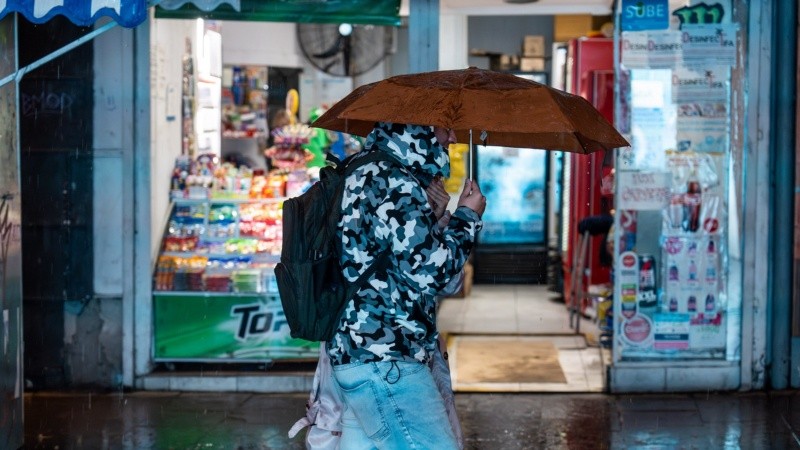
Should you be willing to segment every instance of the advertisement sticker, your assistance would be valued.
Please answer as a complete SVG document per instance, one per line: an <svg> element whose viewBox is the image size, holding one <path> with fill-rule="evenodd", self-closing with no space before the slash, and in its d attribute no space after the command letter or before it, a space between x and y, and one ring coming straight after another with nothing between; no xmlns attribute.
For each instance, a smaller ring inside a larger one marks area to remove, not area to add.
<svg viewBox="0 0 800 450"><path fill-rule="evenodd" d="M635 347L639 349L648 348L652 346L653 342L653 324L650 318L644 315L637 314L632 317L624 320L621 325L621 336L624 343L631 347Z"/></svg>
<svg viewBox="0 0 800 450"><path fill-rule="evenodd" d="M653 319L654 323L654 349L659 350L681 350L689 348L690 323L690 315L677 313L659 313L654 315Z"/></svg>

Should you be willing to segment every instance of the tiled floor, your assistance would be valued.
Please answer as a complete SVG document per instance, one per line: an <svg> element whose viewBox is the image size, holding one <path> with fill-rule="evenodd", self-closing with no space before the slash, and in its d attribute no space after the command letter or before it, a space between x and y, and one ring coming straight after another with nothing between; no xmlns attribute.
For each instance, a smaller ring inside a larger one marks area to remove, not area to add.
<svg viewBox="0 0 800 450"><path fill-rule="evenodd" d="M593 321L582 318L579 335L569 325L569 314L563 302L541 285L474 285L470 295L465 298L448 298L441 304L438 314L439 330L448 336L448 349L450 353L452 370L458 371L458 339L476 335L488 335L496 338L500 349L503 339L518 338L534 341L549 340L559 350L559 361L567 382L563 384L559 383L485 383L455 384L454 389L461 392L600 392L604 390L605 364L608 360L608 353L597 346L598 329Z"/></svg>

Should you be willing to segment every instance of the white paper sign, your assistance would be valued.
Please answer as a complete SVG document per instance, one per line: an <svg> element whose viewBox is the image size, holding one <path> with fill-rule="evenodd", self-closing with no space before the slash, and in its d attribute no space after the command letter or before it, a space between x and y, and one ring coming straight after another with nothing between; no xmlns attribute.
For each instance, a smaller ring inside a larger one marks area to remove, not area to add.
<svg viewBox="0 0 800 450"><path fill-rule="evenodd" d="M736 36L739 26L735 24L715 24L713 25L685 25L681 31L681 40L684 66L691 67L707 67L711 65L734 66L736 62Z"/></svg>
<svg viewBox="0 0 800 450"><path fill-rule="evenodd" d="M674 103L695 102L723 102L727 100L730 71L728 67L708 67L704 68L676 68L672 74L672 99Z"/></svg>
<svg viewBox="0 0 800 450"><path fill-rule="evenodd" d="M618 184L619 193L617 198L619 203L618 208L626 210L662 210L669 204L670 194L670 174L665 172L629 172L621 171L617 173L619 179Z"/></svg>
<svg viewBox="0 0 800 450"><path fill-rule="evenodd" d="M682 59L682 44L680 31L668 31L626 32L622 33L621 51L622 63L626 68L671 68L679 66Z"/></svg>

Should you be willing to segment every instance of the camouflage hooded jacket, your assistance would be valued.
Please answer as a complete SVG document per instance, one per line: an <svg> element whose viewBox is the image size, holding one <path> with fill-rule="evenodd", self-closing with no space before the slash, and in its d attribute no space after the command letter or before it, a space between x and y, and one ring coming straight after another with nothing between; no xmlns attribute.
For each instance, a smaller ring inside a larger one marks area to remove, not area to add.
<svg viewBox="0 0 800 450"><path fill-rule="evenodd" d="M349 302L334 338L328 342L328 351L334 365L356 362L403 361L427 362L438 337L435 315L435 296L464 265L481 224L478 215L469 208L461 207L454 212L448 226L441 230L435 226L437 221L424 190L435 175L449 176L449 158L447 152L436 139L432 127L384 123L379 123L367 138L364 151L380 151L389 153L400 163L372 162L357 168L346 180L339 231L343 247L341 263L347 280L354 281L387 249L391 248L388 269L377 271Z"/></svg>

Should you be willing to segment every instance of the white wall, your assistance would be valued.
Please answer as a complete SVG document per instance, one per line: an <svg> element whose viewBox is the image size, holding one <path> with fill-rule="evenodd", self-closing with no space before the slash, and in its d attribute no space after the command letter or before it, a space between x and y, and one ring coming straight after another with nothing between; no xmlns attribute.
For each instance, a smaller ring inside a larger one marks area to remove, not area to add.
<svg viewBox="0 0 800 450"><path fill-rule="evenodd" d="M95 76L94 99L94 194L93 244L94 248L94 292L103 296L123 296L123 240L128 231L123 227L123 186L126 174L123 165L123 152L130 149L133 101L130 86L131 71L123 72L123 63L130 69L132 57L119 50L122 43L131 41L131 35L118 26L93 40L95 55L94 72Z"/></svg>
<svg viewBox="0 0 800 450"><path fill-rule="evenodd" d="M170 177L174 167L175 158L181 154L182 136L181 105L182 62L186 38L195 41L196 21L157 19L152 22L151 31L152 40L151 49L151 219L151 234L153 238L151 245L151 254L154 262L167 219L169 204ZM193 51L197 46L193 41Z"/></svg>
<svg viewBox="0 0 800 450"><path fill-rule="evenodd" d="M459 14L455 14L441 13L439 25L439 70L453 70L468 68L468 25L467 16Z"/></svg>
<svg viewBox="0 0 800 450"><path fill-rule="evenodd" d="M304 70L301 76L299 90L300 96L299 119L304 122L308 120L308 114L311 109L324 104L331 105L349 93L355 87L385 78L387 69L383 63L372 70L356 78L330 76L313 67L305 58L296 37L296 23L262 22L245 22L221 21L223 65L251 65L296 68Z"/></svg>
<svg viewBox="0 0 800 450"><path fill-rule="evenodd" d="M222 37L222 54L223 64L230 65L254 65L299 68L303 67L304 59L296 38L296 25L292 23L220 21Z"/></svg>

